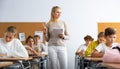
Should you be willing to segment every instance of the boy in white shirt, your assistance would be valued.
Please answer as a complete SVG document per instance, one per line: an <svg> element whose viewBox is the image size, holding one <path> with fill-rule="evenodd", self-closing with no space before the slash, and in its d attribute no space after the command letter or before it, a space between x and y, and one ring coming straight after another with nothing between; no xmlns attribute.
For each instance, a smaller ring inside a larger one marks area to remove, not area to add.
<svg viewBox="0 0 120 69"><path fill-rule="evenodd" d="M25 58L29 57L28 54L27 50L25 48L22 44L19 39L15 38L15 36L17 32L16 27L12 26L9 26L6 30L4 34L4 37L2 38L0 38L0 57L27 57ZM5 68L6 69L16 69L21 68L21 65L18 63L14 63L14 64L10 66Z"/></svg>
<svg viewBox="0 0 120 69"><path fill-rule="evenodd" d="M85 42L84 44L80 45L77 51L76 50L76 55L83 55L90 43L94 40L90 35L86 35L84 38Z"/></svg>
<svg viewBox="0 0 120 69"><path fill-rule="evenodd" d="M27 51L20 41L20 39L19 41L16 37L15 39L15 36L17 32L16 27L12 26L9 26L6 30L4 34L4 37L2 38L0 38L0 57L5 57L3 56L10 57L28 57L28 52Z"/></svg>
<svg viewBox="0 0 120 69"><path fill-rule="evenodd" d="M92 55L92 57L103 57L104 53L109 49L113 49L112 48L119 45L118 43L115 43L116 37L116 30L113 28L109 27L105 29L105 36L106 42L104 43L99 44L93 52Z"/></svg>
<svg viewBox="0 0 120 69"><path fill-rule="evenodd" d="M48 52L47 49L48 51L47 46L44 46L46 45L41 42L40 41L40 36L38 35L34 35L35 45L36 46L40 48L41 50L41 54L44 55L48 55Z"/></svg>
<svg viewBox="0 0 120 69"><path fill-rule="evenodd" d="M41 42L40 43L40 39L41 39L39 35L34 35L34 39L35 43L34 43L37 48L38 46L41 50L41 54L43 57L43 59L42 57L40 61L44 63L41 63L41 68L39 69L46 69L47 66L46 65L44 60L46 60L47 55L48 57L48 49L46 45ZM46 57L44 57L45 55Z"/></svg>

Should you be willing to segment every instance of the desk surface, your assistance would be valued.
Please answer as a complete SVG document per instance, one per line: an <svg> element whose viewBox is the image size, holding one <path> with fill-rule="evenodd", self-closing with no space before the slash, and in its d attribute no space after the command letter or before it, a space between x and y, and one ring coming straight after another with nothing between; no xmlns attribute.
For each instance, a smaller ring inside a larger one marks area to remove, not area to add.
<svg viewBox="0 0 120 69"><path fill-rule="evenodd" d="M93 61L102 61L102 58L90 57L85 57L85 59Z"/></svg>
<svg viewBox="0 0 120 69"><path fill-rule="evenodd" d="M0 61L10 61L23 60L31 60L32 58L33 57L25 58L18 58L6 57L0 57Z"/></svg>
<svg viewBox="0 0 120 69"><path fill-rule="evenodd" d="M39 56L31 55L30 57L34 58L38 58L47 57L49 55L43 54Z"/></svg>
<svg viewBox="0 0 120 69"><path fill-rule="evenodd" d="M12 62L0 62L0 68L12 65L14 63Z"/></svg>
<svg viewBox="0 0 120 69"><path fill-rule="evenodd" d="M101 58L97 57L93 57L89 56L86 57L85 55L77 55L75 56L82 57L87 60L96 61L102 61L102 56Z"/></svg>
<svg viewBox="0 0 120 69"><path fill-rule="evenodd" d="M120 63L102 63L102 65L108 67L110 69L120 69Z"/></svg>

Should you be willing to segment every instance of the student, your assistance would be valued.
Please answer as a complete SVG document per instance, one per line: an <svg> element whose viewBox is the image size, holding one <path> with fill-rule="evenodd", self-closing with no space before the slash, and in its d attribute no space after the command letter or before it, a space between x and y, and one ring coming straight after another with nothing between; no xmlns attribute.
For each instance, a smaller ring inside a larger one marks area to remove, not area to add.
<svg viewBox="0 0 120 69"><path fill-rule="evenodd" d="M104 43L99 44L96 48L92 53L91 56L94 57L103 57L103 56L105 52L106 51L113 48L114 47L120 45L117 43L115 43L116 37L116 30L113 28L109 27L105 29L105 36L106 42Z"/></svg>
<svg viewBox="0 0 120 69"><path fill-rule="evenodd" d="M40 36L38 35L34 35L34 37L35 43L34 43L37 48L38 46L41 50L41 55L45 57L41 58L40 62L41 61L44 63L41 63L41 68L39 69L44 69L45 67L45 63L44 65L45 62L43 61L47 60L44 58L48 55L47 51L48 53L47 49L47 45L46 47L41 41L40 43Z"/></svg>
<svg viewBox="0 0 120 69"><path fill-rule="evenodd" d="M86 35L84 38L85 44L80 45L77 51L76 50L76 55L83 55L85 51L91 42L91 41L95 40L89 35Z"/></svg>
<svg viewBox="0 0 120 69"><path fill-rule="evenodd" d="M41 56L41 49L33 44L36 43L34 41L34 37L30 36L28 36L26 40L26 45L25 46L28 51L29 55L34 56ZM31 69L39 69L37 64L32 64ZM39 61L40 60L36 58L31 61L34 62L38 63Z"/></svg>
<svg viewBox="0 0 120 69"><path fill-rule="evenodd" d="M8 57L28 57L28 52L27 51L20 41L21 40L19 40L16 38L15 37L16 33L17 35L17 31L16 27L12 26L9 26L6 30L4 34L4 37L2 38L0 38L0 57L4 56L5 58L5 56Z"/></svg>
<svg viewBox="0 0 120 69"><path fill-rule="evenodd" d="M47 23L46 27L44 27L43 31L45 35L46 39L46 40L48 43L48 53L51 64L52 69L59 69L58 66L60 66L60 69L67 69L67 50L65 44L65 39L66 41L69 37L67 30L67 29L66 25L64 21L60 20L61 12L61 8L58 6L54 6L51 11L51 18L49 22Z"/></svg>
<svg viewBox="0 0 120 69"><path fill-rule="evenodd" d="M34 37L30 36L28 36L26 40L26 45L25 46L28 51L29 55L31 55L40 56L41 54L41 49L33 44L36 43L34 41Z"/></svg>
<svg viewBox="0 0 120 69"><path fill-rule="evenodd" d="M40 36L38 35L34 35L34 39L35 43L34 42L35 46L36 46L40 48L41 50L41 54L46 55L48 55L47 51L48 53L47 49L47 45L46 47L41 41L40 43Z"/></svg>
<svg viewBox="0 0 120 69"><path fill-rule="evenodd" d="M89 46L87 48L85 52L85 56L91 56L91 54L96 47L98 46L98 44L105 42L104 33L105 32L100 32L98 35L98 40L91 42Z"/></svg>

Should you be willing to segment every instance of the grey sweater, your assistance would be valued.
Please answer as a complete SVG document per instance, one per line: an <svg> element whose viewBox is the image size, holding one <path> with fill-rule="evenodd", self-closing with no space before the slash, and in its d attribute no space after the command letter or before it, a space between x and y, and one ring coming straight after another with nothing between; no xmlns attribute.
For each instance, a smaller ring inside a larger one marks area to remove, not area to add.
<svg viewBox="0 0 120 69"><path fill-rule="evenodd" d="M46 24L47 30L47 34L45 34L46 40L48 42L48 46L64 46L65 44L65 42L68 38L69 40L69 35L68 34L66 25L64 21L58 21L60 22L50 24L48 23ZM58 38L58 34L64 34L65 36L65 38L63 39L59 37Z"/></svg>

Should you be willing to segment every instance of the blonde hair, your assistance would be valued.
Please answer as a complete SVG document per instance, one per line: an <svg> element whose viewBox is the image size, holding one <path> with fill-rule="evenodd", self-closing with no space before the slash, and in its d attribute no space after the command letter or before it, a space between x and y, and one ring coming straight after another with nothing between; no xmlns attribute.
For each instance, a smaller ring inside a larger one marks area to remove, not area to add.
<svg viewBox="0 0 120 69"><path fill-rule="evenodd" d="M62 9L58 6L53 6L51 12L51 17L48 23L49 23L50 26L51 24L54 20L54 16L53 15L57 9Z"/></svg>

